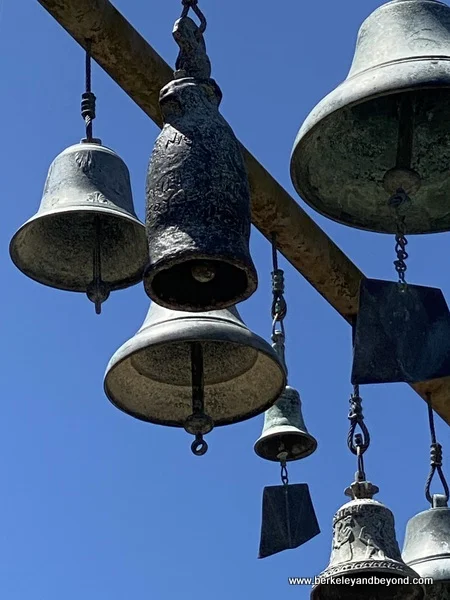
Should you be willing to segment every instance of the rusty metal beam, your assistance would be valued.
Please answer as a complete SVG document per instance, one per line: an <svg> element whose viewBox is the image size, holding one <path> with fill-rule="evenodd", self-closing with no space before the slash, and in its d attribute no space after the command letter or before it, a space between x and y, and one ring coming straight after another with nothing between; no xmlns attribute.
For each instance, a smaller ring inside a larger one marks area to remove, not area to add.
<svg viewBox="0 0 450 600"><path fill-rule="evenodd" d="M339 248L249 152L242 146L247 166L252 196L252 222L269 241L274 231L277 235L277 244L280 251L286 258L327 301L349 322L357 312L358 288L363 274ZM90 38L93 58L149 117L161 128L162 122L158 101L160 89L172 78L173 70L108 0L37 0L83 48ZM424 399L427 392L432 394L433 404L439 415L450 425L450 377L413 386Z"/></svg>

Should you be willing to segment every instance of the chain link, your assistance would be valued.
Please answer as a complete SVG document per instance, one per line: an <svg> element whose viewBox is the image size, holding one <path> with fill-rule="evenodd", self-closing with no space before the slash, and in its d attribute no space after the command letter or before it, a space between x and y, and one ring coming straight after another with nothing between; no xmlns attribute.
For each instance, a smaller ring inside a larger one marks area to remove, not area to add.
<svg viewBox="0 0 450 600"><path fill-rule="evenodd" d="M370 435L364 420L362 405L362 399L359 392L359 386L355 384L353 393L350 399L350 409L348 418L350 421L350 427L347 440L348 447L353 454L357 456L358 469L357 476L357 481L365 481L364 454L370 446ZM362 433L356 433L358 426Z"/></svg>
<svg viewBox="0 0 450 600"><path fill-rule="evenodd" d="M406 286L405 275L407 269L406 260L409 256L406 249L408 242L405 236L406 228L405 221L405 217L399 215L399 207L411 201L410 199L404 190L401 187L389 200L389 205L394 208L396 212L397 230L395 237L395 251L398 259L394 261L394 266L399 278L399 283Z"/></svg>
<svg viewBox="0 0 450 600"><path fill-rule="evenodd" d="M431 447L430 445L431 453L431 469L426 483L425 492L426 498L433 507L433 499L430 492L431 484L435 474L437 472L443 487L447 503L450 498L450 490L442 469L443 463L442 446L437 441L434 419L434 415L431 398L431 396L428 392L427 397L429 424L431 436Z"/></svg>
<svg viewBox="0 0 450 600"><path fill-rule="evenodd" d="M183 9L182 11L181 18L188 16L189 10L192 10L196 15L200 21L200 25L199 29L202 34L206 31L207 23L206 18L198 6L198 0L182 0Z"/></svg>

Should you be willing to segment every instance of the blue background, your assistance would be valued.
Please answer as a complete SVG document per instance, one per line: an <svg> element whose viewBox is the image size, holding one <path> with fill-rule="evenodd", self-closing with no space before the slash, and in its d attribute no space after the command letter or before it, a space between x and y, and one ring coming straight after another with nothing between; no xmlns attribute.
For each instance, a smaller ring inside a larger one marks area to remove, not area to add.
<svg viewBox="0 0 450 600"><path fill-rule="evenodd" d="M289 586L286 578L315 576L328 564L331 544L331 524L334 511L346 500L342 491L353 479L356 464L346 445L351 350L350 327L284 259L289 313L287 317L289 382L300 390L307 427L319 440L318 452L289 468L291 482L308 482L323 533L300 549L257 561L263 486L279 483L279 468L256 457L252 447L262 428L262 417L213 432L209 437L210 450L204 458L194 458L189 449L191 438L184 432L141 423L117 411L104 396L102 384L105 367L115 350L138 330L150 304L141 285L112 295L99 318L84 295L64 293L38 285L18 272L9 259L8 243L15 230L37 210L48 167L58 153L84 136L78 107L84 83L84 52L35 0L3 1L0 25L0 53L2 134L1 161L0 277L2 281L0 443L0 595L11 600L115 600L228 598L309 598L309 589ZM215 76L224 93L222 111L240 139L297 200L289 179L289 153L299 126L315 104L348 74L358 27L379 2L354 0L310 2L253 0L201 1L208 20L207 43ZM408 518L427 507L423 492L429 464L429 437L425 404L406 384L363 388L366 420L374 438L366 462L369 478L382 489L378 497L394 511L400 545ZM94 133L123 157L130 169L137 213L143 218L146 167L158 129L107 75L95 64L93 85L98 101ZM326 220L306 210L368 276L393 279L393 238L355 231ZM181 7L176 0L118 0L114 3L169 64L174 64L177 48L170 34ZM448 257L449 235L443 234L410 239L408 281L441 287L449 299ZM267 338L270 334L270 246L255 229L252 235L252 252L261 279L257 293L238 309L249 327ZM437 418L440 442L449 444L448 427Z"/></svg>

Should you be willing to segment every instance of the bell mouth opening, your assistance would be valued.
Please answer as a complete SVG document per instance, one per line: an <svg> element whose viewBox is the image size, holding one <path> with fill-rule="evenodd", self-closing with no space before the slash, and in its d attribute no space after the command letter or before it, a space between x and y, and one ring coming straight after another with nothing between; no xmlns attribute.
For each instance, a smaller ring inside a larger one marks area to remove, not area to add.
<svg viewBox="0 0 450 600"><path fill-rule="evenodd" d="M290 432L292 433L286 433L281 436L278 434L269 434L264 438L264 433L255 445L255 453L263 459L275 462L280 462L279 456L280 452L280 441L284 446L284 451L288 453L285 461L289 462L305 458L313 453L317 447L317 442L310 434Z"/></svg>
<svg viewBox="0 0 450 600"><path fill-rule="evenodd" d="M195 312L200 312L223 309L247 299L256 289L256 278L248 274L248 269L219 259L198 259L189 261L156 271L151 277L151 266L147 271L144 281L146 291L150 298L165 308Z"/></svg>

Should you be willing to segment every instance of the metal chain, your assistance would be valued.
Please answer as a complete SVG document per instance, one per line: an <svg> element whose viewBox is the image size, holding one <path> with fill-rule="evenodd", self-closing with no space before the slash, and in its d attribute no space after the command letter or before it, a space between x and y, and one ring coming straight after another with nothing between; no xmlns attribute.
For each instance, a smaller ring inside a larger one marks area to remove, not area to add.
<svg viewBox="0 0 450 600"><path fill-rule="evenodd" d="M91 40L86 40L86 52L85 75L85 91L82 95L81 110L81 115L85 122L86 130L86 141L93 141L93 121L96 116L96 97L91 90L92 73L91 58Z"/></svg>
<svg viewBox="0 0 450 600"><path fill-rule="evenodd" d="M351 424L347 440L348 447L353 454L357 456L358 462L357 481L366 481L363 456L370 445L370 435L364 420L362 405L362 399L359 392L359 386L355 384L353 393L350 399L350 409L348 418ZM357 426L361 429L361 433L356 433Z"/></svg>
<svg viewBox="0 0 450 600"><path fill-rule="evenodd" d="M395 236L395 251L398 259L394 261L395 269L398 275L400 284L406 285L405 274L407 269L406 260L409 256L406 249L408 242L405 236L406 227L404 216L400 216L398 210L400 206L410 201L409 197L401 187L389 200L389 205L396 209L397 233Z"/></svg>
<svg viewBox="0 0 450 600"><path fill-rule="evenodd" d="M187 16L190 9L194 12L200 21L200 25L199 29L202 34L205 32L207 26L207 22L205 17L201 10L199 9L198 4L198 0L182 0L183 10L181 15L181 19Z"/></svg>
<svg viewBox="0 0 450 600"><path fill-rule="evenodd" d="M431 484L435 474L437 472L443 487L447 503L450 498L450 492L449 487L442 469L443 460L442 451L442 446L437 442L433 410L431 398L431 393L426 395L427 399L429 422L431 437L431 469L426 483L425 492L426 498L433 507L433 499L430 492Z"/></svg>

